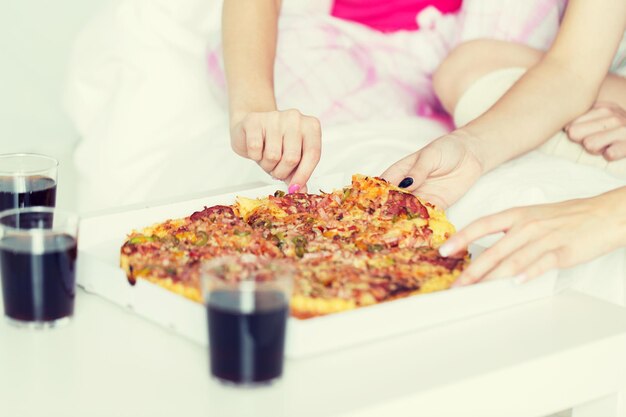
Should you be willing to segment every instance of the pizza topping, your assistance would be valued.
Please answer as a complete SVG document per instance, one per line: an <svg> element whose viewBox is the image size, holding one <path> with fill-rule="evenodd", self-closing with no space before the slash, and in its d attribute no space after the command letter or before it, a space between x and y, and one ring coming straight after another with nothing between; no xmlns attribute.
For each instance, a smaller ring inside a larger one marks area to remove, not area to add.
<svg viewBox="0 0 626 417"><path fill-rule="evenodd" d="M129 240L128 243L132 245L140 244L148 242L152 242L156 239L152 236L136 235Z"/></svg>
<svg viewBox="0 0 626 417"><path fill-rule="evenodd" d="M465 259L464 258L444 257L438 257L434 259L429 259L429 263L430 262L434 265L444 266L443 267L449 270L454 270L464 263Z"/></svg>
<svg viewBox="0 0 626 417"><path fill-rule="evenodd" d="M295 249L295 253L298 258L302 258L304 255L306 251L307 241L305 237L303 236L297 236L292 239Z"/></svg>
<svg viewBox="0 0 626 417"><path fill-rule="evenodd" d="M263 213L259 211L257 211L248 218L248 224L254 228L261 228L268 229L272 228L272 224L273 225L271 221L263 217Z"/></svg>
<svg viewBox="0 0 626 417"><path fill-rule="evenodd" d="M368 244L367 246L367 250L369 253L373 253L382 251L384 248L385 247L381 244Z"/></svg>
<svg viewBox="0 0 626 417"><path fill-rule="evenodd" d="M197 233L196 231L196 240L194 244L197 246L202 246L207 244L208 240L208 235L207 233L202 231L198 231Z"/></svg>
<svg viewBox="0 0 626 417"><path fill-rule="evenodd" d="M352 188L345 188L343 192L342 199L341 198L341 203L345 202L350 196L352 193Z"/></svg>
<svg viewBox="0 0 626 417"><path fill-rule="evenodd" d="M211 207L205 207L203 211L195 212L190 216L190 221L198 221L206 219L210 221L214 222L219 219L225 223L229 223L229 220L238 220L234 213L232 208L227 206L218 205Z"/></svg>
<svg viewBox="0 0 626 417"><path fill-rule="evenodd" d="M425 219L429 219L429 214L427 208L412 194L402 192L394 190L390 190L388 196L385 209L384 214L390 216L398 216L405 215L410 219L417 217Z"/></svg>
<svg viewBox="0 0 626 417"><path fill-rule="evenodd" d="M161 237L159 237L159 241L163 243L165 245L173 246L177 246L180 242L180 240L174 235L168 234Z"/></svg>
<svg viewBox="0 0 626 417"><path fill-rule="evenodd" d="M287 194L279 197L277 196L270 196L269 201L279 207L286 212L294 214L299 213L308 212L316 209L319 203L324 197L316 195L311 195L300 193L294 193L292 194Z"/></svg>

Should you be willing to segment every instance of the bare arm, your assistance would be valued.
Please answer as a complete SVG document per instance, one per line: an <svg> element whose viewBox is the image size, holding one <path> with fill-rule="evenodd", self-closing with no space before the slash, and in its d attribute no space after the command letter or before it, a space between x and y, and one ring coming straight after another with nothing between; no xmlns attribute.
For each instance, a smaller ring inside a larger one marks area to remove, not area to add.
<svg viewBox="0 0 626 417"><path fill-rule="evenodd" d="M589 109L595 101L602 83L606 76L626 26L626 2L622 0L570 0L560 30L552 47L537 64L533 67L488 111L464 127L441 137L392 165L381 175L386 179L444 208L450 206L463 195L482 174L491 170L506 161L534 149L571 121Z"/></svg>
<svg viewBox="0 0 626 417"><path fill-rule="evenodd" d="M232 117L234 113L253 111L269 111L276 110L276 104L274 95L273 74L277 37L277 24L281 0L224 0L222 30L224 59L229 95L229 109Z"/></svg>
<svg viewBox="0 0 626 417"><path fill-rule="evenodd" d="M290 186L290 192L305 191L307 182L320 159L321 149L321 131L319 121L313 117L306 116L294 109L282 111L277 110L274 88L274 64L276 52L278 22L281 0L225 0L223 8L223 50L229 98L231 146L238 155L256 161L260 167L273 177L287 182Z"/></svg>
<svg viewBox="0 0 626 417"><path fill-rule="evenodd" d="M486 172L506 161L537 147L568 123L591 107L606 76L626 26L626 3L622 0L600 0L592 2L585 0L570 0L558 35L552 47L538 64L532 68L486 113L461 129L476 139L475 148Z"/></svg>

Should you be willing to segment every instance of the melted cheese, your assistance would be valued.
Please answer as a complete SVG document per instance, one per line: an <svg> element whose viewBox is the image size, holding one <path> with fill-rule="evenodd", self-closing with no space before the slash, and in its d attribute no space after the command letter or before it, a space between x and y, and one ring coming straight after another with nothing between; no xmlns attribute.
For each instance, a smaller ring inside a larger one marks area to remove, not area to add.
<svg viewBox="0 0 626 417"><path fill-rule="evenodd" d="M234 206L238 214L242 217L244 221L247 221L250 216L255 213L256 210L262 207L268 210L269 214L277 218L283 218L289 215L286 212L267 198L257 199L251 199L239 196L238 196Z"/></svg>
<svg viewBox="0 0 626 417"><path fill-rule="evenodd" d="M436 248L437 248L451 236L456 232L455 227L446 219L445 215L439 218L433 218L429 219L429 227L433 232L431 239L431 245Z"/></svg>
<svg viewBox="0 0 626 417"><path fill-rule="evenodd" d="M235 207L239 215L246 221L250 216L257 208L267 204L269 199L252 199L244 197L238 196L236 199Z"/></svg>

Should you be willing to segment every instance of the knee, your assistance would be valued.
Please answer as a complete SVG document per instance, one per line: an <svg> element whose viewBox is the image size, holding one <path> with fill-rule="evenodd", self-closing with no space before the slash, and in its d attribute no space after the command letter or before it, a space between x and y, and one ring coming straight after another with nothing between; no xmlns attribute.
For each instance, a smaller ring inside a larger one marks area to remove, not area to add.
<svg viewBox="0 0 626 417"><path fill-rule="evenodd" d="M465 92L476 80L485 75L496 70L509 67L531 67L541 58L541 52L525 46L502 41L481 39L463 43L453 50L444 60L436 71L433 77L433 86L437 96L446 110L452 114L458 101Z"/></svg>
<svg viewBox="0 0 626 417"><path fill-rule="evenodd" d="M433 79L433 87L437 96L448 113L452 114L458 100L462 94L474 80L470 73L473 66L480 51L480 45L483 41L471 41L462 44L455 48L442 62L434 74Z"/></svg>

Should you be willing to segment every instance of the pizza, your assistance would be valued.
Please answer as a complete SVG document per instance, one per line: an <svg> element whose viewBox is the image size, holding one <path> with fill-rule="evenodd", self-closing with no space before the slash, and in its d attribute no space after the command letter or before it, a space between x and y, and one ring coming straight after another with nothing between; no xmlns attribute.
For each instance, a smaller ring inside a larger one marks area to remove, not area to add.
<svg viewBox="0 0 626 417"><path fill-rule="evenodd" d="M467 253L453 257L441 257L437 249L455 230L443 211L380 178L354 175L351 185L329 193L311 194L299 193L289 194L279 191L265 198L257 199L238 197L234 204L207 207L184 218L168 220L129 234L121 249L121 264L131 284L142 278L198 302L202 302L200 279L202 266L209 260L222 257L237 259L253 256L266 262L279 262L289 264L294 272L294 289L291 301L291 315L304 319L375 304L409 296L448 289L469 262Z"/></svg>

